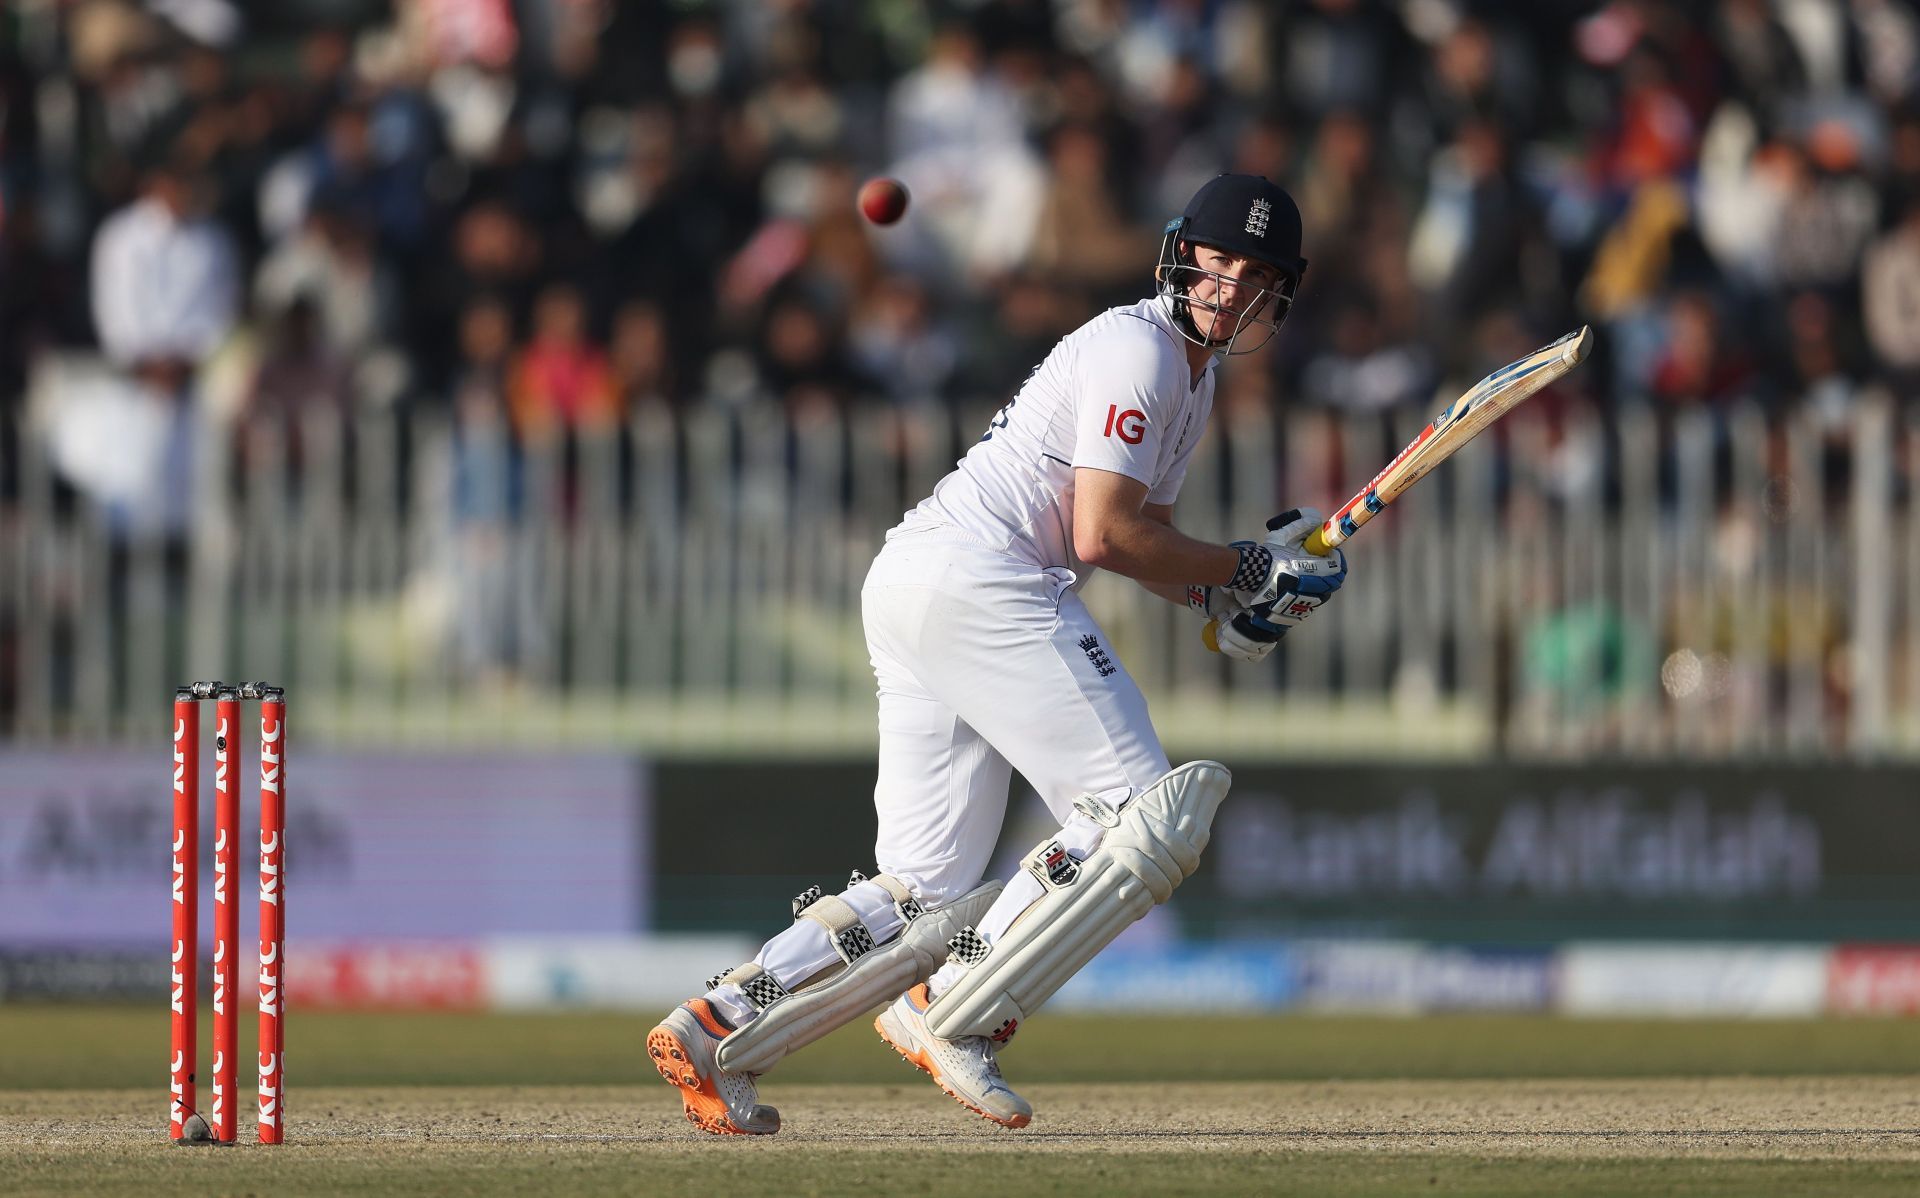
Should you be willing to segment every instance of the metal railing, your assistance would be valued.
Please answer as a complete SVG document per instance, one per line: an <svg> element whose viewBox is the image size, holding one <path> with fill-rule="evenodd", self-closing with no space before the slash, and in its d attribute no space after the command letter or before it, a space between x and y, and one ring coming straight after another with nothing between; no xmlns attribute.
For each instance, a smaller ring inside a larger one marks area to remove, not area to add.
<svg viewBox="0 0 1920 1198"><path fill-rule="evenodd" d="M46 449L59 388L40 387L19 437L0 535L0 731L19 741L154 739L165 726L164 698L181 678L272 676L301 696L304 734L358 743L427 740L621 743L660 751L833 752L871 743L873 690L857 613L860 582L882 535L971 445L989 410L883 409L797 424L775 407L637 410L619 430L517 448L500 425L458 426L439 408L198 425L187 477L166 480L191 500L181 532L154 531L66 486ZM1098 577L1086 594L1178 752L1684 757L1912 756L1920 746L1920 536L1906 497L1919 432L1881 395L1865 393L1835 431L1808 411L1698 410L1523 408L1419 487L1352 544L1353 576L1343 595L1262 667L1237 667L1201 649L1196 619L1117 578ZM1425 413L1345 418L1302 409L1275 416L1223 410L1193 464L1175 519L1194 536L1250 536L1284 502L1338 503L1423 424Z"/></svg>

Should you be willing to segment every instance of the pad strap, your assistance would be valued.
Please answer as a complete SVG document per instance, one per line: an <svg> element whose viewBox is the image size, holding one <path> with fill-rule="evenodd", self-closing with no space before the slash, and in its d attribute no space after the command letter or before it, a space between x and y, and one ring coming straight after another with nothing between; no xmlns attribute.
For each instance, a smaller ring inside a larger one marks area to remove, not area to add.
<svg viewBox="0 0 1920 1198"><path fill-rule="evenodd" d="M708 980L708 992L728 983L737 986L757 1010L763 1010L776 1000L786 997L789 993L774 976L755 962L749 961L733 969L716 975Z"/></svg>
<svg viewBox="0 0 1920 1198"><path fill-rule="evenodd" d="M911 923L924 913L922 906L912 893L899 878L883 873L868 879L888 892L892 899L894 907L904 923Z"/></svg>
<svg viewBox="0 0 1920 1198"><path fill-rule="evenodd" d="M825 930L832 945L843 962L849 965L876 947L874 938L852 907L836 895L820 897L800 912L799 918L813 921Z"/></svg>

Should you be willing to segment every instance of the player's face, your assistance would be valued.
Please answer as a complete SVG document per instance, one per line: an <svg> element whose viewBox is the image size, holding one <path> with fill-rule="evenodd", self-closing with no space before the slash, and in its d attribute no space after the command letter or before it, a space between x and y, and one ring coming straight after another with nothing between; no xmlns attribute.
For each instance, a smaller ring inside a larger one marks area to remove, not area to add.
<svg viewBox="0 0 1920 1198"><path fill-rule="evenodd" d="M1194 246L1194 258L1200 272L1188 291L1191 316L1197 331L1209 341L1222 341L1233 336L1243 319L1252 319L1270 304L1281 281L1280 272L1270 264L1205 245Z"/></svg>

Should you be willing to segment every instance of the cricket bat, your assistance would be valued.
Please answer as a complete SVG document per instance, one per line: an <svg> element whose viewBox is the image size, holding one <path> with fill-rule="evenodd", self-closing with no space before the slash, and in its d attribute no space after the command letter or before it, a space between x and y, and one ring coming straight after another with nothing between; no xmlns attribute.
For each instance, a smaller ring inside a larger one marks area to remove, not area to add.
<svg viewBox="0 0 1920 1198"><path fill-rule="evenodd" d="M1306 538L1304 549L1322 557L1348 540L1361 527L1442 462L1512 408L1567 373L1587 356L1594 341L1590 326L1585 327L1496 370L1438 414L1414 440L1401 450L1367 485ZM1208 649L1218 652L1217 621L1210 621L1202 633Z"/></svg>

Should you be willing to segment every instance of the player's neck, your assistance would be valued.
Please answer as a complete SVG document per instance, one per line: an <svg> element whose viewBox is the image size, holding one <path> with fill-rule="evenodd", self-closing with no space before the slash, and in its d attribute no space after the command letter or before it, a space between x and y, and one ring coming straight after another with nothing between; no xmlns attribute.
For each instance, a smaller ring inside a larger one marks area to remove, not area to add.
<svg viewBox="0 0 1920 1198"><path fill-rule="evenodd" d="M1215 356L1215 350L1203 344L1190 341L1185 345L1187 361L1190 369L1190 385L1196 385Z"/></svg>

